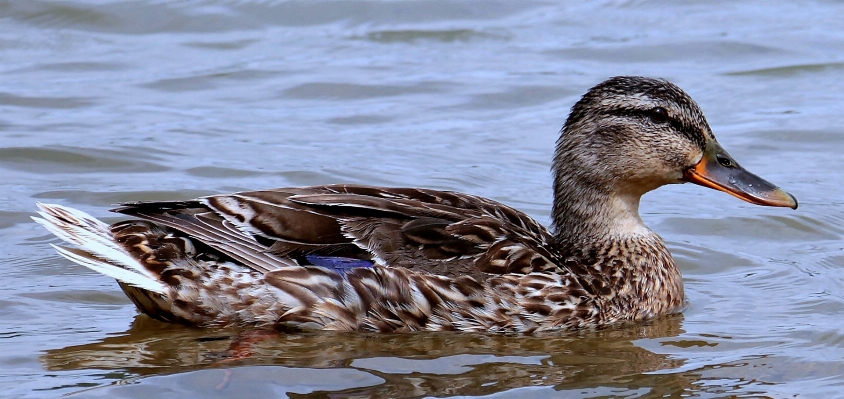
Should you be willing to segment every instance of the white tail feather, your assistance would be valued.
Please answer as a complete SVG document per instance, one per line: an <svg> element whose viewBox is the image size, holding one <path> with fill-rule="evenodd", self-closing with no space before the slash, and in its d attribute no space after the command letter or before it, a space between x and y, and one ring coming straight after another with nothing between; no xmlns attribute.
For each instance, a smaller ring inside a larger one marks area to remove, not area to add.
<svg viewBox="0 0 844 399"><path fill-rule="evenodd" d="M71 261L113 278L124 283L143 289L161 294L165 294L167 290L166 286L157 280L153 280L133 272L116 266L106 262L85 251L78 249L68 248L50 244L62 256Z"/></svg>
<svg viewBox="0 0 844 399"><path fill-rule="evenodd" d="M60 255L74 262L133 286L163 294L167 292L167 287L140 263L114 241L108 225L81 211L53 204L38 204L42 218L32 217L34 221L40 224L61 239L81 247L77 249L54 246Z"/></svg>

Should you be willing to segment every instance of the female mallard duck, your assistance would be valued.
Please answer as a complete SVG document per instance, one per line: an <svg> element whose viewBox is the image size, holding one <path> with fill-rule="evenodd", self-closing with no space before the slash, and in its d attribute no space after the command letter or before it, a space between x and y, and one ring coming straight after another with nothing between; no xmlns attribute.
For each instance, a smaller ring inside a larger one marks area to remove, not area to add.
<svg viewBox="0 0 844 399"><path fill-rule="evenodd" d="M113 211L145 219L125 221L109 226L80 211L54 205L39 204L41 217L33 219L78 248L56 247L61 256L116 279L140 311L156 319L201 326L244 325L386 332L429 330L448 330L529 333L539 331L602 327L622 322L639 321L678 311L685 304L681 275L662 238L645 226L637 211L642 194L667 184L691 182L725 192L754 204L797 208L796 198L739 166L718 144L698 105L678 87L666 81L640 77L614 77L592 88L574 105L557 142L553 165L554 180L553 225L550 231L525 214L500 203L473 195L424 189L337 185L278 189L209 196L187 201L126 203Z"/></svg>

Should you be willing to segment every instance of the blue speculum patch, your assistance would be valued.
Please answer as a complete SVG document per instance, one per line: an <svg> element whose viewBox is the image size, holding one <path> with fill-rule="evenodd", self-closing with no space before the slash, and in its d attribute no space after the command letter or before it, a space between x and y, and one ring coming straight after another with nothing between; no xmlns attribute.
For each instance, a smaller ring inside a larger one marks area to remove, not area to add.
<svg viewBox="0 0 844 399"><path fill-rule="evenodd" d="M375 264L372 261L353 258L312 255L306 255L305 257L307 261L314 265L331 269L341 274L344 274L353 269L364 267L371 267Z"/></svg>

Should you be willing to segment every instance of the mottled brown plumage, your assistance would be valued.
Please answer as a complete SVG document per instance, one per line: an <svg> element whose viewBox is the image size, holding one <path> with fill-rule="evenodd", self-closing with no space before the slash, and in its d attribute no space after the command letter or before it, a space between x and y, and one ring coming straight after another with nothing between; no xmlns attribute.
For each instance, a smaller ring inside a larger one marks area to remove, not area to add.
<svg viewBox="0 0 844 399"><path fill-rule="evenodd" d="M593 328L646 319L677 311L685 304L681 275L662 239L644 225L637 211L642 194L663 185L690 181L727 192L756 204L797 207L793 197L740 168L718 145L700 109L680 88L666 81L636 77L615 77L591 89L573 108L558 140L553 166L554 178L553 233L525 214L500 203L468 194L421 189L341 185L273 189L204 197L188 201L127 203L113 211L140 218L108 226L81 212L60 206L39 204L42 217L35 220L78 248L57 248L63 256L115 278L140 311L160 320L201 326L242 325L391 332L429 330L447 330L530 333L536 331ZM736 179L749 185L733 184Z"/></svg>

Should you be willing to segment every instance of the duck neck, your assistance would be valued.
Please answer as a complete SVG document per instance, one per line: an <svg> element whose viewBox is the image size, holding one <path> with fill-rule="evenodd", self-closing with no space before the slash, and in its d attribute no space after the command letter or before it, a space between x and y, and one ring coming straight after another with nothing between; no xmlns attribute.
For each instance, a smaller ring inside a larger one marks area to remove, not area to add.
<svg viewBox="0 0 844 399"><path fill-rule="evenodd" d="M576 265L583 269L585 285L599 279L610 291L601 294L599 300L605 302L606 315L611 318L640 320L675 311L683 305L684 298L682 278L675 262L660 236L646 226L639 215L638 209L641 195L616 184L610 185L592 181L584 182L558 175L555 179L555 199L552 216L555 238L558 250L567 265Z"/></svg>
<svg viewBox="0 0 844 399"><path fill-rule="evenodd" d="M589 246L615 240L624 240L640 237L659 237L645 225L639 214L639 204L642 193L631 192L616 184L574 179L564 176L557 176L555 180L555 197L552 214L554 233L559 244L571 244L581 246Z"/></svg>

